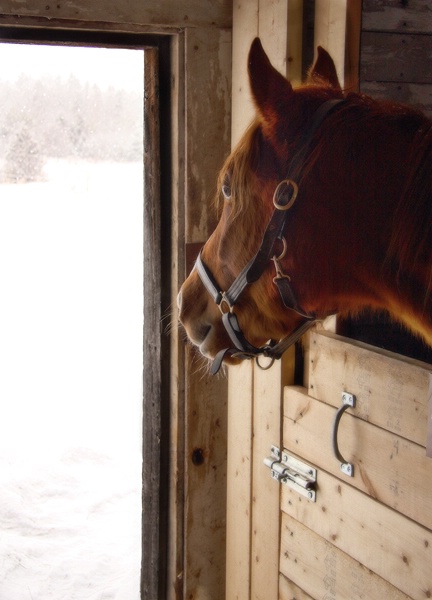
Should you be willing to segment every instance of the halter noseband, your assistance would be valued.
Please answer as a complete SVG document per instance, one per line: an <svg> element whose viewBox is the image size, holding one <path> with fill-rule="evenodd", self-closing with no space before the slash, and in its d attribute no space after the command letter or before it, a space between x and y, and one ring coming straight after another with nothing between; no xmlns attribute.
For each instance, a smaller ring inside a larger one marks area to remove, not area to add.
<svg viewBox="0 0 432 600"><path fill-rule="evenodd" d="M223 324L234 346L222 350L216 355L211 368L211 374L217 373L226 355L244 359L255 358L259 367L267 369L316 322L316 316L303 311L298 304L290 283L290 278L281 270L280 261L286 252L286 241L283 235L289 210L295 202L298 191L298 186L295 180L299 179L312 138L322 122L337 105L345 101L341 99L333 99L323 103L314 114L308 127L303 134L299 150L290 163L287 177L278 184L273 197L274 211L265 231L258 251L240 273L226 292L221 290L212 274L203 261L200 252L194 266L203 284L221 311ZM275 263L276 274L273 280L279 290L284 306L300 314L304 319L293 332L278 342L270 340L268 344L258 348L254 346L245 338L233 309L240 296L246 287L260 278L271 260ZM262 366L259 361L260 354L271 359L267 366ZM284 249L280 255L276 255L275 248L281 241Z"/></svg>

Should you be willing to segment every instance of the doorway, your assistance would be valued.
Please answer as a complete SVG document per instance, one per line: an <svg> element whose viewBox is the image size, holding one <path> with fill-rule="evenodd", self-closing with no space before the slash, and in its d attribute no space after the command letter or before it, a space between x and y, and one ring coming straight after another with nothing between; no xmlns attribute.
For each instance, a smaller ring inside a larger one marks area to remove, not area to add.
<svg viewBox="0 0 432 600"><path fill-rule="evenodd" d="M14 599L139 599L140 588L141 550L143 311L143 100L144 50L31 44L1 44L0 95L3 109L0 118L0 384L0 525L1 531L0 597Z"/></svg>

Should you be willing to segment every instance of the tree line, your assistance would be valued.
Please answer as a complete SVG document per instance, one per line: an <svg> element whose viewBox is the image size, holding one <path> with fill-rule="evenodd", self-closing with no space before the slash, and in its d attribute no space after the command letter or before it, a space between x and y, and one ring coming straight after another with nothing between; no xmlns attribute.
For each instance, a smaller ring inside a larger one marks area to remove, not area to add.
<svg viewBox="0 0 432 600"><path fill-rule="evenodd" d="M142 159L143 136L142 93L112 88L102 89L96 85L84 82L73 76L66 80L59 77L46 77L38 79L23 74L14 82L0 82L0 160L2 165L0 177L3 182L15 182L36 181L41 178L45 161L50 158L80 158L90 160L136 161Z"/></svg>

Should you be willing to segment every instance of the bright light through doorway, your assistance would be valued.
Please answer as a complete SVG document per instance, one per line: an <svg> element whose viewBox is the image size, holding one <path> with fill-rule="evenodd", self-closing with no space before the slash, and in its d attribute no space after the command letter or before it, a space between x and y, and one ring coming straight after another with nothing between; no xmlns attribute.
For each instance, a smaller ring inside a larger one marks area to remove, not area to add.
<svg viewBox="0 0 432 600"><path fill-rule="evenodd" d="M0 599L134 600L139 598L141 527L142 362L143 298L143 50L133 50L0 44L0 280Z"/></svg>

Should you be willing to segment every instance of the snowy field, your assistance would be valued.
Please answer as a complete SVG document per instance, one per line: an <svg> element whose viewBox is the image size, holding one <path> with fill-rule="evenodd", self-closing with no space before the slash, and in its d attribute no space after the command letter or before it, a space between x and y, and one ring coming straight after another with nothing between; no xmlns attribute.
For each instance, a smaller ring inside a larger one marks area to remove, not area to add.
<svg viewBox="0 0 432 600"><path fill-rule="evenodd" d="M45 180L39 183L0 185L0 596L0 600L138 600L141 552L142 284L142 165L138 163L91 163L50 160L45 167Z"/></svg>

